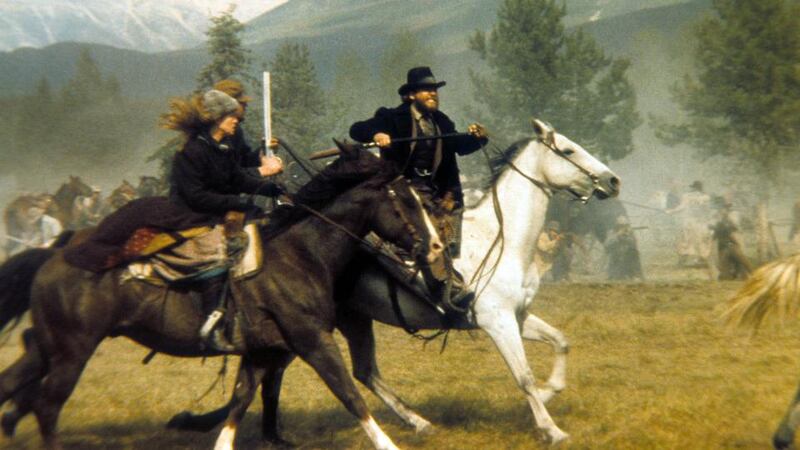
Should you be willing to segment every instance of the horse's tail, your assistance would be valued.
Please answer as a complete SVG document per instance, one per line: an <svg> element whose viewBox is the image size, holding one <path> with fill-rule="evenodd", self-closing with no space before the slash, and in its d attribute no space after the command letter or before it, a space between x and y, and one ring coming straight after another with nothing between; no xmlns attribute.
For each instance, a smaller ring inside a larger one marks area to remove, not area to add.
<svg viewBox="0 0 800 450"><path fill-rule="evenodd" d="M771 263L761 267L754 272L734 297L729 300L722 316L727 323L734 326L745 326L756 330L768 316L777 316L782 324L786 318L796 317L800 311L800 253Z"/></svg>
<svg viewBox="0 0 800 450"><path fill-rule="evenodd" d="M13 256L0 266L0 331L4 330L11 322L12 329L19 323L23 314L30 308L31 290L34 277L38 271L55 253L57 248L65 246L73 235L74 231L68 230L60 234L50 248L36 248L27 250Z"/></svg>

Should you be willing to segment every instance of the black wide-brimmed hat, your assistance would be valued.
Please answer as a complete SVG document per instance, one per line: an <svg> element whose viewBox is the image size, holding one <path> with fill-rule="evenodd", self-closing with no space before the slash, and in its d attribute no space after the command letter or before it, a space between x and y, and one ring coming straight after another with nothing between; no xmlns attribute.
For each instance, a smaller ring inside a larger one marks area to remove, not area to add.
<svg viewBox="0 0 800 450"><path fill-rule="evenodd" d="M425 66L411 68L407 74L407 82L398 89L398 93L402 96L412 91L422 88L439 88L447 84L445 81L437 82L430 68Z"/></svg>
<svg viewBox="0 0 800 450"><path fill-rule="evenodd" d="M697 180L693 182L689 187L696 190L701 191L703 190L703 184L701 181Z"/></svg>

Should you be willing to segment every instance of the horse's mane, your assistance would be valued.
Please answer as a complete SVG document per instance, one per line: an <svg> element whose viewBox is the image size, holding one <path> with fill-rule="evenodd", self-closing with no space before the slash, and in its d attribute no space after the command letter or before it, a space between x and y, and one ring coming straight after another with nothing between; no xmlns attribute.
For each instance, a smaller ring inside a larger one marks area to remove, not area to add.
<svg viewBox="0 0 800 450"><path fill-rule="evenodd" d="M367 151L359 151L354 155L343 155L326 167L298 190L291 198L294 205L303 205L318 211L322 209L340 195L380 173L390 173L392 168L389 164ZM296 206L283 205L272 211L269 215L269 222L262 230L262 236L266 239L271 239L285 231L293 225L305 218L310 214L306 209Z"/></svg>
<svg viewBox="0 0 800 450"><path fill-rule="evenodd" d="M482 185L480 189L485 192L490 191L492 186L494 185L506 170L510 167L508 163L516 157L533 139L529 138L524 138L515 142L501 152L493 156L489 161L489 165L491 172L491 177Z"/></svg>

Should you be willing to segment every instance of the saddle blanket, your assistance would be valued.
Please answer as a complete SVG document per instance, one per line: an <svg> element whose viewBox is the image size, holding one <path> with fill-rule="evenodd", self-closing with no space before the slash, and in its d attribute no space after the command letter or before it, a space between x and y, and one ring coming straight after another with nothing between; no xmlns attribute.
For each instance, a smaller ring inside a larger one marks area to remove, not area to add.
<svg viewBox="0 0 800 450"><path fill-rule="evenodd" d="M224 226L202 227L184 242L160 252L151 253L149 258L128 264L121 276L121 281L140 280L154 285L163 286L178 283L189 283L213 278L229 271L233 279L242 279L251 276L259 271L263 264L261 239L256 223L251 223L244 226L246 244L243 250L229 253L224 236Z"/></svg>

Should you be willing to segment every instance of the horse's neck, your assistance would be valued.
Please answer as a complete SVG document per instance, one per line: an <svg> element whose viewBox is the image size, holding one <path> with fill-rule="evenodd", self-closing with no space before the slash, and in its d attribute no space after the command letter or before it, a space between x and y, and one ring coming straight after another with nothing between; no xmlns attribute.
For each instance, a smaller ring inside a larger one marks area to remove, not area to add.
<svg viewBox="0 0 800 450"><path fill-rule="evenodd" d="M304 255L313 255L314 263L306 258L307 262L318 266L315 270L323 270L331 273L336 277L355 255L359 242L353 235L361 238L368 232L364 213L370 208L363 208L363 203L354 201L351 194L346 193L338 197L334 204L322 209L321 213L337 226L312 215L292 226L288 232L284 234L289 241L299 243L298 247L302 247ZM340 227L344 228L347 232L343 231Z"/></svg>
<svg viewBox="0 0 800 450"><path fill-rule="evenodd" d="M549 201L548 194L510 167L496 182L499 205L502 211L503 255L501 264L518 264L525 268L532 262L537 240L543 226ZM475 208L467 211L463 225L463 261L460 265L471 275L488 251L499 229L498 222L491 197L485 199ZM537 143L532 143L514 159L513 164L525 174L537 180L544 181L538 168L540 151L533 147Z"/></svg>

